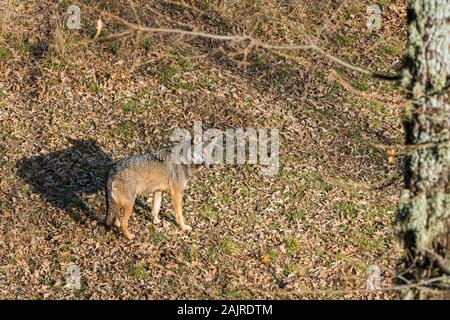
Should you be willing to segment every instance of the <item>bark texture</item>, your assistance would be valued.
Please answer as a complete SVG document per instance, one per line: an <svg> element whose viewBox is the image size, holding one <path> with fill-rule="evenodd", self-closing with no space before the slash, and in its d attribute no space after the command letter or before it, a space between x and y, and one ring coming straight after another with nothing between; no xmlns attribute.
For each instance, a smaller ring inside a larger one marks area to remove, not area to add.
<svg viewBox="0 0 450 320"><path fill-rule="evenodd" d="M408 4L408 26L409 40L407 56L407 67L404 71L403 84L410 92L410 98L414 101L406 111L404 126L408 153L406 157L404 184L396 224L402 246L406 251L406 276L415 281L423 280L442 275L446 272L436 261L436 255L432 256L433 252L442 257L445 265L449 267L450 193L449 179L450 157L449 139L450 135L450 109L449 92L450 60L450 0L410 0ZM403 293L405 298L427 298L430 290L417 288ZM449 282L443 281L439 284L441 289L447 286ZM442 289L439 294L446 291Z"/></svg>

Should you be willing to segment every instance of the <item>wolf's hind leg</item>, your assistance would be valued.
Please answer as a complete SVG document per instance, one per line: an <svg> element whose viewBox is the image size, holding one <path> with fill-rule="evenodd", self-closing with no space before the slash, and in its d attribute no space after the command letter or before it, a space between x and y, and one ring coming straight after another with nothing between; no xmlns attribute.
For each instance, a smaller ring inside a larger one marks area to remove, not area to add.
<svg viewBox="0 0 450 320"><path fill-rule="evenodd" d="M162 192L160 191L156 191L158 192L154 192L153 197L152 215L153 219L153 223L156 224L160 223L161 221L158 215L160 210L162 197Z"/></svg>
<svg viewBox="0 0 450 320"><path fill-rule="evenodd" d="M123 233L126 238L130 240L134 238L134 235L128 232L128 221L133 211L134 204L134 200L128 202L123 206L124 212L121 224L121 228Z"/></svg>
<svg viewBox="0 0 450 320"><path fill-rule="evenodd" d="M114 200L109 197L110 198L107 198L108 203L107 204L107 213L105 221L106 226L109 228L112 226L117 219L120 213L121 209L121 208Z"/></svg>

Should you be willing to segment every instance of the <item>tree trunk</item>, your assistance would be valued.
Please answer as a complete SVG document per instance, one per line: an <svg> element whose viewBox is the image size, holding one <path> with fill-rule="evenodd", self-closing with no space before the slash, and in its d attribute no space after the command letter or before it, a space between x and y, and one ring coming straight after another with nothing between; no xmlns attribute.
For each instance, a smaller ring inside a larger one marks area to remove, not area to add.
<svg viewBox="0 0 450 320"><path fill-rule="evenodd" d="M450 0L410 0L408 4L408 27L409 39L406 68L404 71L403 84L408 90L413 103L406 110L404 124L407 156L405 162L404 186L396 221L397 229L402 245L406 252L406 262L403 276L412 282L425 281L448 274L450 269L450 237L450 188L449 184L450 152L449 142L450 134L450 106L449 95L450 61ZM445 279L430 284L435 290L431 291L429 287L423 286L403 291L404 298L427 298L449 294L450 282Z"/></svg>

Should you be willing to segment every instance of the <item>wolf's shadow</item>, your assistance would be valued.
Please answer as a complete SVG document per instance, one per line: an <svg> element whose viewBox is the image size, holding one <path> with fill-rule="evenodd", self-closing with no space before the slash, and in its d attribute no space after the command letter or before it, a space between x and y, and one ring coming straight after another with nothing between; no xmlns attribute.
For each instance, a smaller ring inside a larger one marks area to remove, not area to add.
<svg viewBox="0 0 450 320"><path fill-rule="evenodd" d="M53 206L65 210L75 221L85 221L87 218L103 222L105 218L104 193L104 186L105 178L113 162L112 158L98 146L97 142L93 139L79 140L68 138L71 147L43 155L33 156L20 159L17 163L17 175L31 186L31 190ZM149 206L137 198L134 206L146 211L150 210ZM94 201L87 203L86 198L97 193Z"/></svg>
<svg viewBox="0 0 450 320"><path fill-rule="evenodd" d="M91 194L95 194L104 189L104 178L112 163L111 157L100 148L94 139L83 140L68 139L68 141L72 144L69 148L42 155L28 157L22 159L17 162L17 172L18 176L30 185L33 193L39 194L41 198L53 205L66 211L76 220L83 220L87 217L93 218L99 221L100 217L83 201L82 197Z"/></svg>

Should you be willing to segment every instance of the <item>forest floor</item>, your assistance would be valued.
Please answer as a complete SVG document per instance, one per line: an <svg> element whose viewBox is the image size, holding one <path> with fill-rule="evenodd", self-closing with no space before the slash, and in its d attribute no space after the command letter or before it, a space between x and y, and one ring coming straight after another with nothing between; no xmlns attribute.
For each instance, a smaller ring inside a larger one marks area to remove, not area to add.
<svg viewBox="0 0 450 320"><path fill-rule="evenodd" d="M381 286L388 287L394 284L400 258L393 223L402 183L402 158L389 156L378 146L403 144L400 105L404 96L396 82L382 81L349 70L312 51L275 52L257 48L250 52L245 68L240 55L231 58L232 44L210 39L153 34L138 40L132 35L111 39L104 37L127 29L105 16L101 39L94 41L98 13L88 6L92 3L132 22L138 22L129 1L37 1L1 0L0 19L0 298L61 299L160 299L164 298L237 299L335 299L398 298L397 291L366 292L367 271L377 265L381 271ZM344 60L378 71L396 73L401 69L406 42L406 1L382 0L347 1L283 0L190 1L188 6L162 1L134 1L142 24L200 30L216 34L249 34L268 43L304 43L306 33L328 52ZM169 146L171 133L178 128L193 129L194 121L202 121L204 128L276 128L280 130L280 167L277 175L262 177L258 165L220 165L201 172L188 183L184 206L185 218L194 230L184 234L173 222L171 205L167 194L162 201L163 224L153 226L144 196L130 219L130 229L137 237L130 242L116 231L106 233L101 221L105 215L103 179L110 162L119 158ZM81 6L81 30L66 29L67 9L72 3ZM378 31L367 28L367 6L375 4L381 8L382 24ZM71 265L80 268L81 289L70 289L65 286Z"/></svg>

